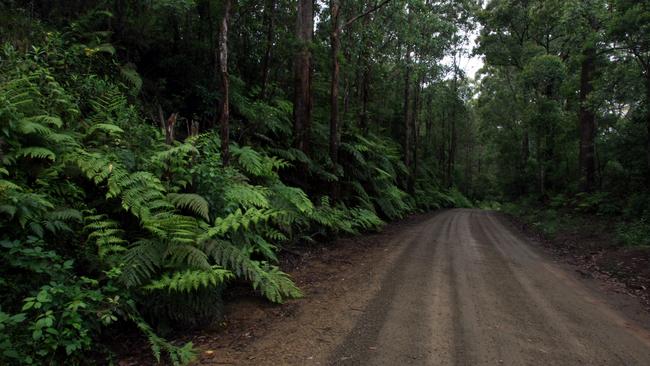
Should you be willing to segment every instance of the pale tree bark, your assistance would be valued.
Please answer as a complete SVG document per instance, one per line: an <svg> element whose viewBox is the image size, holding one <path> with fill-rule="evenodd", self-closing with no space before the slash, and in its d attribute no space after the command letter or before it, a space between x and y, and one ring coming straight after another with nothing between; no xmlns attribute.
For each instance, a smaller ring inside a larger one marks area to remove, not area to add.
<svg viewBox="0 0 650 366"><path fill-rule="evenodd" d="M218 42L217 55L218 74L220 78L220 89L222 96L220 106L220 114L219 118L221 145L221 151L223 166L229 165L230 156L229 149L229 85L228 62L228 28L232 0L225 0L223 4L223 14L220 26Z"/></svg>

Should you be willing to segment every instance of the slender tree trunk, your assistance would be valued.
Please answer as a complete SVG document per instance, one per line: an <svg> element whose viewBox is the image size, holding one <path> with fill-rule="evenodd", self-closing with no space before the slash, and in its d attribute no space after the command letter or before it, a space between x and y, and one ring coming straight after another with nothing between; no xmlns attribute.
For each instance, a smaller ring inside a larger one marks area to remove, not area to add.
<svg viewBox="0 0 650 366"><path fill-rule="evenodd" d="M426 109L425 130L425 136L426 134L425 140L426 144L424 148L427 156L431 155L433 153L433 149L435 145L434 137L432 132L433 126L433 120L432 105L431 107L432 101L432 96L430 92L426 99L426 104L425 111Z"/></svg>
<svg viewBox="0 0 650 366"><path fill-rule="evenodd" d="M647 162L647 169L648 167L647 176L647 181L650 182L650 70L646 74L645 85L646 83L646 118L647 138L646 142Z"/></svg>
<svg viewBox="0 0 650 366"><path fill-rule="evenodd" d="M544 158L544 151L545 147L542 144L542 138L538 132L537 141L537 153L536 151L538 168L539 180L539 184L540 194L543 198L546 193L546 176L545 172L546 168L546 161Z"/></svg>
<svg viewBox="0 0 650 366"><path fill-rule="evenodd" d="M311 123L312 105L312 68L311 66L312 56L310 48L313 36L313 0L298 0L298 10L296 26L296 32L297 38L300 43L300 48L295 56L294 63L294 108L293 112L294 126L294 146L307 154L309 150L309 139Z"/></svg>
<svg viewBox="0 0 650 366"><path fill-rule="evenodd" d="M369 58L369 51L370 45L368 41L367 31L371 18L369 15L364 19L363 24L364 28L362 42L363 48L361 52L361 66L362 70L361 83L361 112L359 118L359 122L363 135L367 134L368 130L368 109L369 93L371 72Z"/></svg>
<svg viewBox="0 0 650 366"><path fill-rule="evenodd" d="M451 106L450 123L450 130L449 152L447 168L447 173L448 181L447 183L448 187L452 187L454 184L454 179L453 175L454 171L456 155L457 136L456 125L456 106L458 93L457 92L457 78L456 69L454 70L453 89L453 96L452 94L453 101ZM454 68L456 65L454 61Z"/></svg>
<svg viewBox="0 0 650 366"><path fill-rule="evenodd" d="M329 153L332 164L333 171L335 171L338 164L339 139L338 135L339 115L339 104L338 106L339 92L340 66L338 57L341 43L340 38L341 31L340 20L340 4L338 0L330 0L330 6L332 19L330 39L331 51L331 68L330 101L330 120L329 143ZM337 182L333 182L331 195L333 200L338 199L339 186Z"/></svg>
<svg viewBox="0 0 650 366"><path fill-rule="evenodd" d="M350 91L352 82L350 80L350 73L344 73L343 84L343 120L345 123L345 116L347 116L349 112L350 102ZM349 65L352 63L351 60L352 55L351 55L349 46L343 50L345 60L345 64ZM348 32L344 34L349 43L350 41L350 36L353 32ZM344 128L344 125L339 127Z"/></svg>
<svg viewBox="0 0 650 366"><path fill-rule="evenodd" d="M404 144L404 163L409 173L409 177L407 177L407 186L409 190L412 186L412 176L411 171L412 171L411 136L412 133L411 128L411 110L410 106L411 102L410 100L411 78L410 52L410 48L407 48L406 65L404 77L404 98L403 102L404 114L404 125L405 129Z"/></svg>
<svg viewBox="0 0 650 366"><path fill-rule="evenodd" d="M272 54L274 34L275 12L276 4L277 0L268 0L265 8L267 28L266 35L266 45L262 67L262 84L260 94L260 99L266 99L267 89L269 80L271 59Z"/></svg>
<svg viewBox="0 0 650 366"><path fill-rule="evenodd" d="M219 122L220 128L221 146L222 162L226 167L229 163L229 86L228 63L228 27L231 5L231 0L225 0L219 35L218 55L219 74L221 83L220 87L222 95Z"/></svg>
<svg viewBox="0 0 650 366"><path fill-rule="evenodd" d="M447 167L448 187L452 187L454 184L454 179L453 175L455 166L456 150L456 118L455 107L452 107L452 110L450 122L451 126L449 146L449 154L447 163L448 163Z"/></svg>
<svg viewBox="0 0 650 366"><path fill-rule="evenodd" d="M414 94L413 99L413 111L411 117L411 125L410 129L412 133L412 145L411 150L412 158L412 165L411 178L409 182L410 186L408 188L410 193L415 193L415 184L417 180L417 171L418 161L417 157L418 141L419 130L418 125L418 121L420 105L420 100L422 80L418 80L415 86Z"/></svg>
<svg viewBox="0 0 650 366"><path fill-rule="evenodd" d="M580 86L579 128L580 132L579 161L582 190L586 192L590 192L594 189L595 183L595 152L594 143L596 131L595 120L595 116L587 104L587 99L593 88L592 85L593 75L595 71L595 51L592 47L584 51L581 65Z"/></svg>
<svg viewBox="0 0 650 366"><path fill-rule="evenodd" d="M447 150L446 145L447 141L446 132L446 118L447 116L444 109L441 112L440 136L439 157L439 165L442 170L444 174L444 179L445 185L448 180L447 171L445 167L446 161L446 152Z"/></svg>
<svg viewBox="0 0 650 366"><path fill-rule="evenodd" d="M360 124L362 131L364 135L368 133L369 128L368 113L368 107L370 90L370 67L367 63L363 65L364 69L362 75L362 106L360 120Z"/></svg>
<svg viewBox="0 0 650 366"><path fill-rule="evenodd" d="M520 170L525 173L528 162L530 154L530 144L528 128L525 126L522 139L522 156L521 165ZM520 190L520 194L524 195L528 192L527 186L527 182L522 180L521 184L518 184Z"/></svg>
<svg viewBox="0 0 650 366"><path fill-rule="evenodd" d="M331 73L330 96L330 122L329 151L331 160L335 166L338 162L338 136L339 108L338 102L339 96L339 89L340 67L338 56L340 49L340 27L339 23L340 9L340 5L338 0L331 0L332 22L332 28L330 36L331 52Z"/></svg>

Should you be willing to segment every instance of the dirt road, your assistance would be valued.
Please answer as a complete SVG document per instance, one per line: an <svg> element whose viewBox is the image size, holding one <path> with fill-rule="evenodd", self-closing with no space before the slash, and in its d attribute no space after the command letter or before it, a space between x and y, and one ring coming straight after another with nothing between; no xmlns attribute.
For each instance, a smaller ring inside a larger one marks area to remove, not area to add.
<svg viewBox="0 0 650 366"><path fill-rule="evenodd" d="M338 275L356 278L342 287L328 288L329 283L344 283L345 278L334 275L315 290L309 304L299 305L294 315L273 325L240 350L239 356L231 359L233 364L279 365L539 365L650 365L650 339L645 314L633 322L629 317L630 309L624 309L580 279L574 272L554 262L508 225L496 214L484 211L458 209L438 213L391 234L382 250L364 255L365 261L354 264Z"/></svg>

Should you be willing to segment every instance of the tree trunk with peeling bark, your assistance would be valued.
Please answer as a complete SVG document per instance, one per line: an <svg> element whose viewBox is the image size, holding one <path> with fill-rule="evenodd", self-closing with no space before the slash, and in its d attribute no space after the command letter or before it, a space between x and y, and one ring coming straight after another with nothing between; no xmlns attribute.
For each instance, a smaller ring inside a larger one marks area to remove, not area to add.
<svg viewBox="0 0 650 366"><path fill-rule="evenodd" d="M229 163L229 85L228 62L228 27L232 0L225 0L219 33L219 38L217 56L218 73L220 78L220 89L222 96L220 106L220 114L219 118L221 145L222 162L226 167Z"/></svg>

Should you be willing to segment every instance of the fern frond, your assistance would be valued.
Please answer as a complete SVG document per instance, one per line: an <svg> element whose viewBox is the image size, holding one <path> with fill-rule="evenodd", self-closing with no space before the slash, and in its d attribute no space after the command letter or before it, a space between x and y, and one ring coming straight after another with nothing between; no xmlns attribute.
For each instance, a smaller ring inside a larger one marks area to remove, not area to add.
<svg viewBox="0 0 650 366"><path fill-rule="evenodd" d="M98 131L100 131L106 133L110 135L118 135L124 133L124 130L118 126L114 124L108 123L95 123L87 130L86 135L89 136Z"/></svg>
<svg viewBox="0 0 650 366"><path fill-rule="evenodd" d="M178 208L191 210L192 212L208 221L209 219L209 205L207 201L201 196L197 194L183 193L171 193L166 196L171 202L175 206Z"/></svg>
<svg viewBox="0 0 650 366"><path fill-rule="evenodd" d="M219 266L213 266L206 270L192 270L178 271L171 274L167 273L162 275L160 279L152 281L151 284L143 287L147 290L165 290L169 292L173 291L187 293L203 288L216 287L235 277L231 272Z"/></svg>
<svg viewBox="0 0 650 366"><path fill-rule="evenodd" d="M225 217L220 217L215 220L214 226L207 230L207 235L210 237L215 237L222 236L229 232L233 232L239 230L240 228L247 229L251 224L254 225L264 222L268 222L268 220L281 214L281 211L270 209L263 209L251 208L243 212L240 208Z"/></svg>
<svg viewBox="0 0 650 366"><path fill-rule="evenodd" d="M253 260L239 248L225 241L208 240L203 242L204 251L220 265L225 268L229 269L239 277L243 277L252 283L253 287L258 290L271 301L279 303L283 302L285 298L298 298L302 296L301 292L291 280L287 274L281 271L277 267Z"/></svg>
<svg viewBox="0 0 650 366"><path fill-rule="evenodd" d="M111 220L105 215L95 215L86 217L84 231L88 233L88 240L94 241L98 248L98 254L101 259L104 259L108 256L116 253L125 251L126 247L127 241L122 238L123 232L120 227L118 222Z"/></svg>
<svg viewBox="0 0 650 366"><path fill-rule="evenodd" d="M82 213L78 210L70 208L64 208L58 210L49 212L46 217L52 220L67 221L71 221L73 220L79 222L83 222L83 217Z"/></svg>
<svg viewBox="0 0 650 366"><path fill-rule="evenodd" d="M50 128L39 123L28 120L26 119L21 120L16 130L20 133L25 134L35 134L43 136L46 136L54 132Z"/></svg>
<svg viewBox="0 0 650 366"><path fill-rule="evenodd" d="M254 186L244 183L239 183L226 187L225 194L226 201L237 206L240 206L245 209L253 207L260 208L269 208L269 203L268 198L269 192L268 188L258 186Z"/></svg>
<svg viewBox="0 0 650 366"><path fill-rule="evenodd" d="M27 157L35 159L47 159L52 161L56 161L56 154L50 150L46 148L42 147L26 147L18 150L15 155L18 157Z"/></svg>
<svg viewBox="0 0 650 366"><path fill-rule="evenodd" d="M148 282L162 264L163 253L166 251L166 244L161 241L147 240L141 240L133 244L133 245L121 258L123 265L122 271L120 279L127 287L134 287L142 284Z"/></svg>
<svg viewBox="0 0 650 366"><path fill-rule="evenodd" d="M208 259L208 255L198 248L191 245L169 245L163 256L164 258L168 259L170 265L206 270L210 268L210 265Z"/></svg>
<svg viewBox="0 0 650 366"><path fill-rule="evenodd" d="M255 176L259 176L264 174L264 165L262 161L262 157L259 153L248 146L240 147L234 146L230 149L233 155L237 160L237 163L248 173Z"/></svg>

